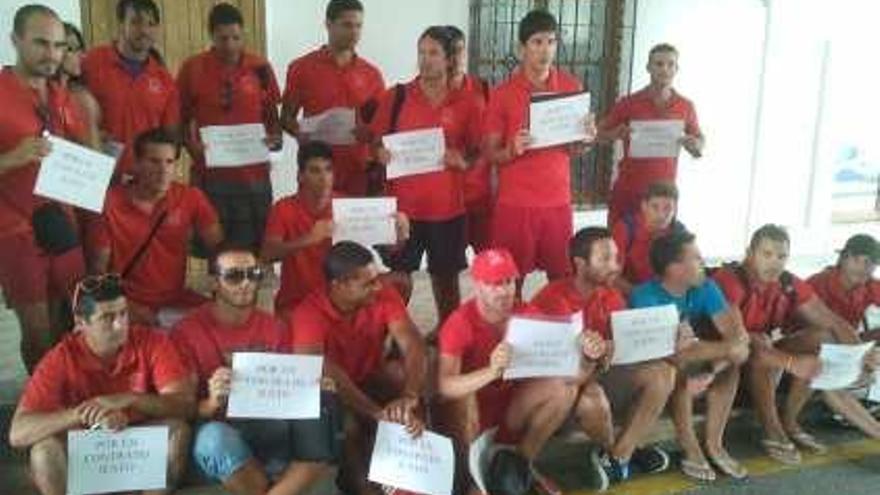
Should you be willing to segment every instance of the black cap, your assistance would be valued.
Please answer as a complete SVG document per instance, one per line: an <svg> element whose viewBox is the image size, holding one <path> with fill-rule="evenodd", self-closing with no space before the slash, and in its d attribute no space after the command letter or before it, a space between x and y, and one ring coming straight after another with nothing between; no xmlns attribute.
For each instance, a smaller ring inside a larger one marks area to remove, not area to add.
<svg viewBox="0 0 880 495"><path fill-rule="evenodd" d="M851 256L865 256L875 263L880 263L880 243L873 237L867 234L857 234L848 239L841 253L842 255Z"/></svg>

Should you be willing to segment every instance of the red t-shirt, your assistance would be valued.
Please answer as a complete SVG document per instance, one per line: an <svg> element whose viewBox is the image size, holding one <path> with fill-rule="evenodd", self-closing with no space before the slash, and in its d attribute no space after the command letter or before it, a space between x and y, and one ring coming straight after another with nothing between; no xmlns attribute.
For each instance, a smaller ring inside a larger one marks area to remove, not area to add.
<svg viewBox="0 0 880 495"><path fill-rule="evenodd" d="M835 267L829 267L824 270L810 277L807 281L819 297L832 311L855 327L859 326L864 320L867 308L873 305L880 306L880 281L872 279L868 283L854 288L848 291L843 288L840 271Z"/></svg>
<svg viewBox="0 0 880 495"><path fill-rule="evenodd" d="M713 277L723 291L728 302L740 310L747 331L751 333L769 333L778 328L782 329L791 328L795 322L795 314L797 309L814 298L816 294L809 284L792 275L790 287L791 293L787 293L780 282L765 284L750 278L748 287L744 286L740 276L731 267L723 267L714 272Z"/></svg>
<svg viewBox="0 0 880 495"><path fill-rule="evenodd" d="M319 290L312 293L298 306L294 309L290 318L291 344L294 351L303 347L322 346L325 357L341 367L355 384L362 384L380 368L388 326L409 319L406 307L397 291L392 286L384 286L376 296L373 302L360 309L352 316L340 314L330 300L326 290Z"/></svg>
<svg viewBox="0 0 880 495"><path fill-rule="evenodd" d="M650 248L653 240L670 232L672 227L666 228L654 233L650 232L645 224L644 216L639 213L628 219L632 223L627 225L627 220L623 219L616 221L612 229L612 236L618 249L618 259L622 268L624 278L632 284L637 285L652 280L655 276L650 261Z"/></svg>
<svg viewBox="0 0 880 495"><path fill-rule="evenodd" d="M456 150L466 156L479 151L481 138L481 126L484 104L481 97L470 91L457 90L450 92L444 101L435 107L420 89L419 81L415 79L405 85L406 95L399 114L397 132L401 132L440 127L444 131L446 150ZM398 178L388 181L388 191L398 199L398 210L408 215L411 219L421 221L445 221L464 213L464 174L461 170L446 169L442 171ZM397 90L393 88L382 95L376 115L371 124L372 133L377 137L387 135L391 124L393 101Z"/></svg>
<svg viewBox="0 0 880 495"><path fill-rule="evenodd" d="M139 74L134 76L113 44L108 44L89 49L83 61L83 75L86 85L101 107L101 130L108 134L109 138L126 146L117 164L117 172L129 173L134 160L133 143L139 133L158 127L178 125L180 119L179 98L174 79L162 63L152 56L148 58Z"/></svg>
<svg viewBox="0 0 880 495"><path fill-rule="evenodd" d="M280 103L280 91L272 68L265 59L257 55L245 52L236 66L225 65L213 48L187 59L179 71L177 82L181 100L181 112L184 121L192 119L195 125L193 139L200 143L199 128L207 126L263 123L268 125L270 112L277 112L277 107ZM237 182L267 181L269 177L268 162L258 163L240 167L206 168L203 156L193 163L207 178Z"/></svg>
<svg viewBox="0 0 880 495"><path fill-rule="evenodd" d="M288 67L285 90L283 97L284 102L302 107L304 116L308 117L320 114L332 108L349 108L359 110L368 101L377 99L385 89L385 83L379 69L358 55L346 66L340 68L330 51L325 45L293 61ZM358 144L347 146L333 146L334 160L334 167L361 171L365 170L369 151L369 144Z"/></svg>
<svg viewBox="0 0 880 495"><path fill-rule="evenodd" d="M610 129L622 124L629 125L632 121L655 120L683 120L685 124L685 133L691 135L701 133L696 112L693 103L674 91L665 108L659 108L655 105L653 95L648 87L622 98L613 106L609 114L603 121L603 127ZM630 143L628 137L624 142L624 155L619 165L619 175L613 187L642 193L651 183L659 181L675 182L678 158L630 158L629 153Z"/></svg>
<svg viewBox="0 0 880 495"><path fill-rule="evenodd" d="M584 297L574 285L573 279L568 278L550 282L531 300L530 305L545 314L551 316L567 316L578 312L582 312L584 329L598 332L607 340L612 339L611 324L611 313L627 309L626 299L618 290L608 287L598 287L593 289L588 296Z"/></svg>
<svg viewBox="0 0 880 495"><path fill-rule="evenodd" d="M207 231L218 224L217 214L204 193L194 187L173 183L163 199L149 213L133 202L126 186L114 186L108 193L104 212L93 233L95 246L111 250L110 266L113 271L121 272L144 242L163 211L168 212L142 257L137 262L126 279L126 294L132 301L154 308L174 303L185 288L186 263L190 237L195 228L203 238Z"/></svg>
<svg viewBox="0 0 880 495"><path fill-rule="evenodd" d="M104 362L90 350L81 331L76 331L69 334L47 354L42 358L33 375L27 382L20 403L23 410L31 412L52 412L77 406L84 401L100 396L127 393L156 393L163 388L177 381L186 379L191 373L176 348L166 335L148 328L132 325L129 329L127 340L111 364Z"/></svg>
<svg viewBox="0 0 880 495"><path fill-rule="evenodd" d="M16 75L10 67L0 70L0 102L4 115L0 122L0 154L11 153L26 137L38 137L45 129L57 136L76 141L84 141L87 131L87 126L79 105L66 89L53 82L48 82L48 96L44 117L37 93ZM30 231L33 209L44 201L33 194L34 187L40 163L34 162L29 164L0 172L0 238Z"/></svg>
<svg viewBox="0 0 880 495"><path fill-rule="evenodd" d="M177 323L171 333L171 337L190 367L198 375L201 398L207 396L207 382L217 368L231 366L231 353L236 352L288 352L287 333L284 324L269 314L257 309L253 310L247 321L237 326L231 326L218 322L213 314L214 303L208 303L195 310L182 320Z"/></svg>
<svg viewBox="0 0 880 495"><path fill-rule="evenodd" d="M526 207L556 207L569 205L571 201L570 180L570 157L567 146L558 146L528 151L511 161L499 165L499 180L498 203L509 206ZM535 88L520 69L516 70L507 81L499 85L492 93L486 114L484 129L486 135L499 135L503 144L508 145L519 131L528 128L528 116L531 95L538 93L570 93L583 90L581 83L567 72L552 68L545 88Z"/></svg>
<svg viewBox="0 0 880 495"><path fill-rule="evenodd" d="M282 260L280 287L275 300L276 312L290 310L314 290L323 290L326 284L322 269L324 259L332 244L330 238L320 243L303 248ZM331 204L321 211L313 211L297 194L282 199L273 205L268 217L265 234L265 240L272 238L287 242L298 239L309 233L318 220L332 220L332 208Z"/></svg>

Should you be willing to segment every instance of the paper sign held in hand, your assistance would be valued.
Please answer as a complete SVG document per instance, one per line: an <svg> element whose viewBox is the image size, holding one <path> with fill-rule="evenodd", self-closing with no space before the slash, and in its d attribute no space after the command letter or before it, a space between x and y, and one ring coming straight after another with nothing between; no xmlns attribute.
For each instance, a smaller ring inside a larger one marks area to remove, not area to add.
<svg viewBox="0 0 880 495"><path fill-rule="evenodd" d="M381 198L341 198L332 200L333 221L335 226L333 237L334 243L344 240L354 241L364 246L383 245L392 245L397 243L396 221L397 205L396 198L389 197Z"/></svg>
<svg viewBox="0 0 880 495"><path fill-rule="evenodd" d="M208 126L199 128L201 139L205 147L205 160L208 167L234 167L269 162L270 158L270 152L265 142L267 135L263 124L242 124L240 125L218 126Z"/></svg>
<svg viewBox="0 0 880 495"><path fill-rule="evenodd" d="M67 489L69 495L78 495L165 489L168 463L168 442L169 430L167 426L129 427L119 432L113 432L101 430L77 430L68 432L68 470Z"/></svg>
<svg viewBox="0 0 880 495"><path fill-rule="evenodd" d="M55 136L46 137L51 144L51 153L42 159L34 191L37 195L98 213L102 212L108 187L115 168L116 160L112 157Z"/></svg>
<svg viewBox="0 0 880 495"><path fill-rule="evenodd" d="M331 145L352 145L356 143L354 132L356 125L356 113L354 109L338 107L329 109L322 113L301 119L299 123L300 131L308 134L309 140L321 141Z"/></svg>
<svg viewBox="0 0 880 495"><path fill-rule="evenodd" d="M684 120L635 120L630 122L630 146L629 155L633 158L674 158L678 156L680 147L679 141L684 135Z"/></svg>
<svg viewBox="0 0 880 495"><path fill-rule="evenodd" d="M662 306L621 311L612 313L611 320L614 344L614 354L611 364L620 365L637 363L671 356L675 351L679 320L677 308L673 305Z"/></svg>
<svg viewBox="0 0 880 495"><path fill-rule="evenodd" d="M323 357L319 356L245 352L233 353L232 365L233 375L231 392L228 401L227 416L240 418L287 419L314 419L320 417L320 379L322 375Z"/></svg>
<svg viewBox="0 0 880 495"><path fill-rule="evenodd" d="M386 177L389 179L435 172L444 170L443 158L446 150L444 133L441 127L403 132L387 135L382 138L383 145L391 155L391 161L386 168Z"/></svg>
<svg viewBox="0 0 880 495"><path fill-rule="evenodd" d="M503 376L505 380L535 377L573 377L578 374L581 354L579 344L582 323L579 313L569 319L561 320L545 320L521 317L510 318L505 339L512 347L512 356L510 365L504 372Z"/></svg>
<svg viewBox="0 0 880 495"><path fill-rule="evenodd" d="M370 465L368 479L373 482L417 493L431 495L448 495L452 493L455 467L455 456L451 439L425 430L418 438L413 438L402 425L383 421L378 424Z"/></svg>
<svg viewBox="0 0 880 495"><path fill-rule="evenodd" d="M873 341L862 344L851 345L845 344L821 344L819 358L821 362L821 372L810 384L813 389L822 390L836 390L848 388L857 382L861 377L864 371L864 358L874 345Z"/></svg>
<svg viewBox="0 0 880 495"><path fill-rule="evenodd" d="M529 109L529 133L531 140L530 149L543 148L588 140L592 136L588 136L586 126L590 111L590 94L585 91L572 94L533 96Z"/></svg>

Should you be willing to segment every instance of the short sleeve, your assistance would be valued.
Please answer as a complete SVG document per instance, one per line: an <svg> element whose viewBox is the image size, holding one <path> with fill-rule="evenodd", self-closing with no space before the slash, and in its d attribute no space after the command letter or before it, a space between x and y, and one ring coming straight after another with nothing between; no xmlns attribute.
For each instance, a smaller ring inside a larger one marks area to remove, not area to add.
<svg viewBox="0 0 880 495"><path fill-rule="evenodd" d="M286 77L284 93L282 97L285 104L295 104L299 105L301 97L300 92L301 80L303 71L302 66L304 62L301 60L294 60L288 67Z"/></svg>
<svg viewBox="0 0 880 495"><path fill-rule="evenodd" d="M190 186L188 193L191 199L194 210L194 220L200 234L204 234L209 229L213 227L219 223L218 215L214 207L203 192L199 189Z"/></svg>
<svg viewBox="0 0 880 495"><path fill-rule="evenodd" d="M41 360L26 385L20 401L20 406L24 411L33 412L50 412L60 410L70 406L65 403L65 396L64 391L67 387L64 355L60 347L56 347Z"/></svg>
<svg viewBox="0 0 880 495"><path fill-rule="evenodd" d="M505 94L503 89L498 89L492 90L488 105L484 113L483 124L483 132L484 136L493 135L499 135L505 138L506 128L506 123L507 117L505 111Z"/></svg>
<svg viewBox="0 0 880 495"><path fill-rule="evenodd" d="M717 283L713 280L707 279L705 283L700 288L700 306L699 311L710 317L714 317L727 310L728 306L725 297Z"/></svg>
<svg viewBox="0 0 880 495"><path fill-rule="evenodd" d="M446 355L456 357L462 357L471 342L471 331L470 327L462 316L461 309L450 316L440 329L438 337L438 346L441 355Z"/></svg>
<svg viewBox="0 0 880 495"><path fill-rule="evenodd" d="M745 296L745 289L742 285L737 276L729 270L721 268L713 276L713 278L721 290L730 305L739 307L743 303Z"/></svg>
<svg viewBox="0 0 880 495"><path fill-rule="evenodd" d="M389 324L402 321L409 319L407 308L402 298L396 289L393 286L387 285L382 289L380 296L382 307L382 313L386 324Z"/></svg>
<svg viewBox="0 0 880 495"><path fill-rule="evenodd" d="M601 122L601 127L606 130L614 128L622 124L629 122L630 118L630 106L628 97L623 97L615 103L611 110Z"/></svg>
<svg viewBox="0 0 880 495"><path fill-rule="evenodd" d="M308 299L293 310L288 322L288 331L290 336L289 343L293 352L305 347L320 347L324 349L327 330L325 322L321 321L315 310Z"/></svg>
<svg viewBox="0 0 880 495"><path fill-rule="evenodd" d="M797 277L793 277L792 283L796 296L796 306L799 307L808 302L816 296L816 291L808 283Z"/></svg>
<svg viewBox="0 0 880 495"><path fill-rule="evenodd" d="M148 331L150 342L150 369L157 391L177 381L183 380L189 376L191 371L188 365L177 348L168 336L154 331Z"/></svg>
<svg viewBox="0 0 880 495"><path fill-rule="evenodd" d="M634 288L630 296L629 305L633 308L642 308L651 307L663 304L663 302L658 300L657 296L657 292L654 288L654 282L648 282Z"/></svg>

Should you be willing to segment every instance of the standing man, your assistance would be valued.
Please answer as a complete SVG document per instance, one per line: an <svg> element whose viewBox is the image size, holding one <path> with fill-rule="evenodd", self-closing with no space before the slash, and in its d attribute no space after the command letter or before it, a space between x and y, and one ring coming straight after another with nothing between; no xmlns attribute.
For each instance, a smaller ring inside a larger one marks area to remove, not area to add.
<svg viewBox="0 0 880 495"><path fill-rule="evenodd" d="M264 58L245 50L243 34L243 16L237 8L227 3L214 5L209 15L208 26L212 41L212 48L185 61L178 75L178 84L181 100L181 121L183 126L185 143L194 161L191 183L199 185L207 195L218 212L225 236L229 241L258 250L261 243L268 213L273 198L269 170L269 162L255 163L232 168L209 168L205 161L204 145L200 139L199 129L208 126L222 126L246 124L261 124L266 128L267 143L271 149L279 149L281 145L281 130L278 112L280 93L272 68Z"/></svg>
<svg viewBox="0 0 880 495"><path fill-rule="evenodd" d="M677 158L631 158L630 153L630 126L633 121L668 120L684 120L684 135L680 140L681 145L692 157L699 158L702 154L705 140L699 126L694 105L673 89L673 81L678 69L678 50L671 45L663 43L655 46L650 50L647 70L650 75L650 82L647 87L618 101L599 125L599 141L623 140L624 154L618 165L617 176L612 186L607 225L612 226L627 213L637 213L640 202L650 184L661 181L675 183L677 174Z"/></svg>
<svg viewBox="0 0 880 495"><path fill-rule="evenodd" d="M179 123L179 98L174 80L155 47L161 22L159 9L153 0L119 0L116 7L116 14L119 25L117 39L108 44L96 47L87 52L83 64L83 75L86 85L98 101L102 112L101 129L103 134L105 151L117 157L117 178L128 180L134 160L132 145L137 135L146 130L161 127L176 131Z"/></svg>
<svg viewBox="0 0 880 495"><path fill-rule="evenodd" d="M583 153L587 148L586 143L529 150L528 118L530 99L535 93L569 93L583 90L582 84L570 74L554 67L557 44L557 21L548 11L535 10L528 13L519 23L519 42L520 66L492 94L486 115L484 131L486 156L499 170L499 190L492 221L492 245L510 250L523 277L537 269L543 269L551 280L563 277L570 271L567 244L573 233L573 214L571 205L570 162L572 154ZM587 119L587 135L596 135L592 119Z"/></svg>
<svg viewBox="0 0 880 495"><path fill-rule="evenodd" d="M62 137L84 142L87 130L77 102L66 89L50 79L57 73L67 46L63 25L54 11L42 5L27 5L15 11L12 39L17 55L16 65L0 70L0 104L4 110L0 119L0 285L6 305L15 312L21 327L21 355L28 372L32 372L42 355L50 349L69 326L65 321L63 308L72 287L85 270L82 250L78 244L72 213L69 209L36 197L33 193L40 160L50 152L49 142L40 135L47 131ZM55 235L68 233L52 246L39 238L48 230Z"/></svg>
<svg viewBox="0 0 880 495"><path fill-rule="evenodd" d="M312 117L333 109L349 109L356 111L355 143L333 146L335 179L335 190L354 196L364 196L367 190L366 166L370 151L369 147L370 139L365 124L375 109L376 100L385 89L385 84L380 71L372 64L356 54L355 49L360 39L363 24L364 8L359 0L331 0L327 3L325 24L328 34L327 44L293 61L288 68L286 85L283 97L282 122L285 130L297 138L301 145L310 139L308 133L301 132L297 120L301 110L304 117Z"/></svg>

